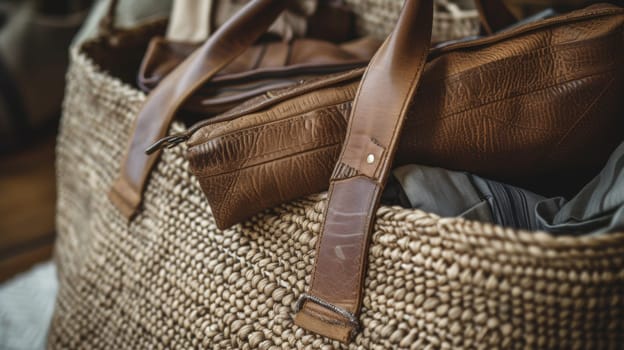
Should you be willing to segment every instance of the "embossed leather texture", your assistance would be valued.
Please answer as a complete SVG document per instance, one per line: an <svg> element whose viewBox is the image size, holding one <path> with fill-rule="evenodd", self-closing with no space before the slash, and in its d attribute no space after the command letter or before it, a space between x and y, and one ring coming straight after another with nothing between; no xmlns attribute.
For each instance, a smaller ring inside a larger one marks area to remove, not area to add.
<svg viewBox="0 0 624 350"><path fill-rule="evenodd" d="M611 5L596 5L585 9L517 28L484 38L431 50L419 87L411 105L396 155L395 164L418 163L463 170L531 188L545 187L554 192L566 193L575 191L603 165L610 153L622 139L624 108L621 92L624 87L624 49L623 36L624 10ZM188 153L193 172L198 178L209 200L219 226L225 228L264 209L309 194L326 190L345 135L353 98L357 90L362 69L336 74L263 95L207 123L189 130Z"/></svg>

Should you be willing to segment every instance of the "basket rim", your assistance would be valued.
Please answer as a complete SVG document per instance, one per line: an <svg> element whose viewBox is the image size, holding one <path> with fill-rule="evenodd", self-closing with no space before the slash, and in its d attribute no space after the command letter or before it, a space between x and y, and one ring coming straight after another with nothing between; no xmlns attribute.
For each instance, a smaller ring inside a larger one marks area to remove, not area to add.
<svg viewBox="0 0 624 350"><path fill-rule="evenodd" d="M459 228L465 235L484 236L491 238L498 238L504 241L532 245L547 248L561 249L584 248L597 248L624 243L624 232L615 232L599 234L574 234L552 233L544 231L536 231L520 230L485 222L468 220L458 217L443 218L434 213L430 213L417 209L381 205L378 209L376 214L378 222L385 218L393 217L413 223L418 219L427 217L436 222L438 230L451 230ZM81 48L87 44L93 44L102 38L94 38L86 41L80 45L76 45L70 49L72 64L79 64L82 70L86 68L88 77L97 75L99 80L105 83L115 85L126 95L132 95L140 99L146 99L146 93L124 82L117 77L111 75L99 65ZM326 196L326 191L298 199L292 202L285 203L268 210L276 212L282 215L284 206L291 204L297 206L310 201L318 203L323 202ZM189 128L181 122L176 120L169 131L169 135ZM257 215L266 215L261 213Z"/></svg>

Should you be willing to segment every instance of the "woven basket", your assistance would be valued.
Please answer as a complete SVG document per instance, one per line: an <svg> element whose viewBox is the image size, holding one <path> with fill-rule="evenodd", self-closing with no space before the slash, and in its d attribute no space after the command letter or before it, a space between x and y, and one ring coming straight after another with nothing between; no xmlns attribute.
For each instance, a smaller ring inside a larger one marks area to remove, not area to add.
<svg viewBox="0 0 624 350"><path fill-rule="evenodd" d="M126 46L109 47L106 40L87 43L82 50L72 49L64 112L57 149L58 203L56 256L60 286L49 338L50 349L169 349L220 348L224 349L365 348L459 349L570 348L586 349L619 348L624 341L624 233L581 237L555 237L539 232L524 232L458 219L444 219L420 211L386 207L379 208L371 245L361 321L364 329L349 347L296 328L291 319L296 301L308 286L326 198L323 194L284 205L226 231L218 230L198 183L189 173L183 146L164 152L146 189L143 211L129 224L106 197L119 168L132 123L146 96L121 80L129 80L150 35L163 29L156 24L132 35ZM171 132L181 131L185 126L177 122Z"/></svg>
<svg viewBox="0 0 624 350"><path fill-rule="evenodd" d="M476 35L479 31L479 16L472 2L462 1L462 8L454 2L447 0L435 0L434 15L432 31L432 42L438 42L459 39L464 37ZM346 0L357 16L356 24L361 34L373 35L383 40L394 27L404 0Z"/></svg>

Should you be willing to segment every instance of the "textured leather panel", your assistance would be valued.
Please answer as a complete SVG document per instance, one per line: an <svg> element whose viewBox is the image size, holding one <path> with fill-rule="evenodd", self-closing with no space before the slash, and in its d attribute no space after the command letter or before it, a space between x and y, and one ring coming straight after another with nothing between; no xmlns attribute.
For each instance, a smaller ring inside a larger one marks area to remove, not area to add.
<svg viewBox="0 0 624 350"><path fill-rule="evenodd" d="M598 170L622 137L617 131L623 128L622 100L615 95L624 82L623 71L622 16L602 17L529 33L476 50L468 49L447 52L430 60L423 73L422 83L410 108L395 160L396 164L418 163L468 171L525 186L532 187L550 177L568 174L571 169L579 177L563 182L546 182L551 191L559 193L573 192L587 180L586 175ZM328 82L338 80L338 85L326 84L320 79L259 97L223 116L224 121L199 128L189 140L189 158L205 160L191 171L201 176L231 171L241 164L234 159L244 159L260 152L274 152L276 146L283 150L292 147L291 155L320 146L316 143L300 142L309 139L311 135L337 135L342 142L346 132L342 125L319 123L314 127L332 127L328 131L289 127L287 138L266 130L267 125L289 117L294 125L300 125L313 112L321 119L320 111L342 101L351 101L359 84L338 79L342 74L327 77ZM225 143L222 135L248 132L255 128L259 135L267 131L267 139L275 139L281 142L262 142L264 150L239 143L237 148ZM290 168L276 166L275 172L291 174L310 173L312 167ZM226 147L235 158L215 158L214 151ZM264 209L283 203L278 196L261 199L268 205ZM381 155L374 143L367 143L364 154ZM255 174L257 184L268 183L273 179ZM588 9L566 17L582 17L597 10ZM347 105L339 112L347 121L351 114ZM208 198L225 196L213 190L205 190ZM582 41L570 41L570 35L562 32L576 32ZM227 210L219 222L233 222L227 216L235 214ZM300 190L292 194L307 195L305 186L295 186ZM246 209L239 217L248 217L256 213ZM361 168L367 163L360 157L357 167ZM249 192L243 187L233 187L233 191ZM322 159L334 165L337 158ZM327 189L329 177L325 177L323 190ZM360 71L343 75L358 77ZM211 146L201 149L196 147L204 143ZM286 156L287 150L275 158Z"/></svg>
<svg viewBox="0 0 624 350"><path fill-rule="evenodd" d="M189 154L189 159L197 176L210 176L225 173L287 157L296 157L299 153L341 143L343 136L340 131L344 132L346 122L338 106L308 113L294 118L267 125L260 126L236 133L214 138L211 142L204 143L194 148ZM305 130L309 132L302 133L301 130Z"/></svg>
<svg viewBox="0 0 624 350"><path fill-rule="evenodd" d="M323 191L327 186L327 180L330 176L333 169L332 159L336 159L340 150L340 142L324 147L302 152L296 155L272 160L270 162L260 163L250 167L244 167L239 170L211 176L197 176L203 190L212 194L208 199L218 227L227 228L249 217L249 213L258 213L265 209L272 207L276 201L281 203L288 202L300 197L304 193L317 193ZM295 173L281 171L283 169L305 169L308 171Z"/></svg>
<svg viewBox="0 0 624 350"><path fill-rule="evenodd" d="M351 102L357 88L357 81L351 81L347 82L340 82L296 97L297 92L293 88L294 95L282 102L272 105L271 108L263 110L259 112L247 114L241 117L235 118L222 123L212 123L208 126L198 129L187 142L192 153L194 151L193 147L206 142L212 142L214 138L245 131L251 128L264 127L270 124L298 117L304 117L309 113L324 113L324 109L331 109L335 106ZM276 99L281 99L281 93L276 93L273 98ZM319 105L319 101L324 102Z"/></svg>

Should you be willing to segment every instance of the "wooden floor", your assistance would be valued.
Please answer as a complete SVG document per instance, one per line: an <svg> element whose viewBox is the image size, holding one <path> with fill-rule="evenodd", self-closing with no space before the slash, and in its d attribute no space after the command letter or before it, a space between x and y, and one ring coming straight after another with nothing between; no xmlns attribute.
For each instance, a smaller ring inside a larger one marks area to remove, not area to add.
<svg viewBox="0 0 624 350"><path fill-rule="evenodd" d="M54 237L55 189L54 154L54 137L30 149L6 156L0 156L0 282L18 273L26 270L36 263L47 260L51 257Z"/></svg>

